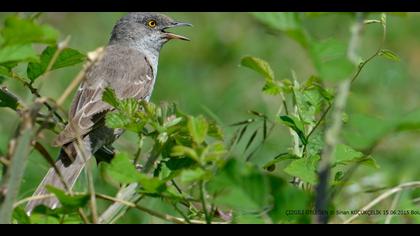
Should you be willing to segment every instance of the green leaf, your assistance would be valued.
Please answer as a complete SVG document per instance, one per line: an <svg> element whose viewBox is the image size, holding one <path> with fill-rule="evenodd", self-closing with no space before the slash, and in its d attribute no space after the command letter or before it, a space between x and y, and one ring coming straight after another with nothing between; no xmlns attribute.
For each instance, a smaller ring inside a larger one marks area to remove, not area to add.
<svg viewBox="0 0 420 236"><path fill-rule="evenodd" d="M321 110L323 107L324 101L325 101L319 90L315 89L309 89L302 91L299 89L293 88L293 92L295 96L297 108L298 108L300 117L301 117L303 122L310 124L314 126L317 121L316 116Z"/></svg>
<svg viewBox="0 0 420 236"><path fill-rule="evenodd" d="M198 143L196 144L201 144L205 140L208 130L208 123L204 117L203 116L193 117L190 116L188 119L188 129L191 136L194 142Z"/></svg>
<svg viewBox="0 0 420 236"><path fill-rule="evenodd" d="M289 183L282 179L276 176L270 176L269 179L270 181L271 193L273 201L272 206L268 214L273 222L274 224L281 223L303 223L307 224L311 222L311 214L289 214L289 210L302 210L311 209L312 198L308 193L301 190L293 186Z"/></svg>
<svg viewBox="0 0 420 236"><path fill-rule="evenodd" d="M177 117L173 119L171 119L167 121L162 125L166 128L168 128L174 126L178 124L182 121L183 121L183 117Z"/></svg>
<svg viewBox="0 0 420 236"><path fill-rule="evenodd" d="M33 81L41 75L45 73L54 56L57 51L57 47L48 46L42 53L40 57L40 63L29 63L27 70L28 78ZM60 53L51 68L51 70L55 70L60 68L67 67L83 62L85 60L86 56L74 49L68 48L64 48Z"/></svg>
<svg viewBox="0 0 420 236"><path fill-rule="evenodd" d="M202 169L197 167L198 168L192 169L186 169L181 172L180 180L185 183L196 182L194 181L204 180L208 174L207 172Z"/></svg>
<svg viewBox="0 0 420 236"><path fill-rule="evenodd" d="M262 90L263 90L264 93L268 95L278 95L281 91L281 87L274 81L267 81Z"/></svg>
<svg viewBox="0 0 420 236"><path fill-rule="evenodd" d="M307 140L305 135L304 132L304 127L302 123L298 118L291 116L280 116L280 119L283 124L288 127L295 131L298 135L302 143L302 144L306 145L307 144Z"/></svg>
<svg viewBox="0 0 420 236"><path fill-rule="evenodd" d="M193 159L186 157L188 158L172 158L165 162L165 165L172 171L174 171L182 169L186 169L192 167L196 163Z"/></svg>
<svg viewBox="0 0 420 236"><path fill-rule="evenodd" d="M287 153L283 153L279 155L278 155L272 160L264 164L263 168L269 171L274 171L275 167L276 164L280 162L288 160L293 160L301 158L293 154Z"/></svg>
<svg viewBox="0 0 420 236"><path fill-rule="evenodd" d="M378 165L376 162L372 157L368 156L367 157L361 152L359 152L348 146L344 144L338 144L335 149L334 154L333 153L334 159L333 166L342 165L346 165L350 163L359 163L376 169L380 167Z"/></svg>
<svg viewBox="0 0 420 236"><path fill-rule="evenodd" d="M138 182L143 187L146 192L151 193L158 193L162 192L166 190L166 186L164 181L157 178L151 177L148 176L142 173L138 173L139 177Z"/></svg>
<svg viewBox="0 0 420 236"><path fill-rule="evenodd" d="M317 166L320 159L320 155L317 155L313 156L307 157L292 161L284 170L287 173L292 176L294 176L299 178L305 182L315 185L317 182Z"/></svg>
<svg viewBox="0 0 420 236"><path fill-rule="evenodd" d="M199 161L199 159L198 155L195 150L189 147L184 146L180 145L177 145L173 147L171 152L171 156L187 156L195 160L195 161Z"/></svg>
<svg viewBox="0 0 420 236"><path fill-rule="evenodd" d="M204 161L205 162L215 162L220 161L220 160L227 152L227 151L223 142L219 141L218 141L216 142L215 142L206 147L206 151L204 157L202 158Z"/></svg>
<svg viewBox="0 0 420 236"><path fill-rule="evenodd" d="M224 135L223 131L219 125L217 125L217 123L211 120L209 121L208 136L215 138L219 140L223 140L224 139Z"/></svg>
<svg viewBox="0 0 420 236"><path fill-rule="evenodd" d="M62 190L52 186L48 186L46 187L49 192L54 194L60 202L63 207L73 209L77 208L81 208L87 205L88 202L90 197L88 194L84 194L70 195L66 193Z"/></svg>
<svg viewBox="0 0 420 236"><path fill-rule="evenodd" d="M17 45L10 45L0 48L0 64L2 64L10 62L35 62L39 60L38 56L33 48L31 44L19 44Z"/></svg>
<svg viewBox="0 0 420 236"><path fill-rule="evenodd" d="M39 24L34 21L27 19L22 19L16 15L6 18L4 28L0 31L4 41L4 45L36 43L55 44L59 36L59 32L50 26L44 24L44 25Z"/></svg>
<svg viewBox="0 0 420 236"><path fill-rule="evenodd" d="M23 208L24 207L16 207L13 212L13 219L17 221L16 223L19 224L30 224L31 222L29 216L28 216Z"/></svg>
<svg viewBox="0 0 420 236"><path fill-rule="evenodd" d="M8 107L14 110L16 110L19 104L18 103L18 98L16 97L12 94L5 88L1 88L0 91L0 107Z"/></svg>
<svg viewBox="0 0 420 236"><path fill-rule="evenodd" d="M214 203L219 206L223 206L243 212L250 211L261 211L268 206L270 198L270 192L269 179L254 166L248 163L243 163L231 158L208 183L207 188L209 193L218 196L214 199Z"/></svg>
<svg viewBox="0 0 420 236"><path fill-rule="evenodd" d="M139 173L131 161L129 155L126 153L117 153L113 159L112 160L110 164L106 163L104 163L103 168L104 172L114 180L120 183L125 184L133 183L138 182L140 178L141 178Z"/></svg>
<svg viewBox="0 0 420 236"><path fill-rule="evenodd" d="M143 188L146 192L151 193L160 192L164 190L166 186L162 181L156 178L150 177L137 171L128 154L126 153L118 153L113 159L110 164L106 163L103 163L102 168L103 173L107 176L111 177L112 180L116 181L121 184L139 183Z"/></svg>
<svg viewBox="0 0 420 236"><path fill-rule="evenodd" d="M400 60L399 56L395 54L395 53L390 50L386 49L382 49L379 54L381 56L382 56L387 59L393 61L399 62Z"/></svg>
<svg viewBox="0 0 420 236"><path fill-rule="evenodd" d="M241 65L249 68L264 76L264 78L268 81L273 81L274 79L274 73L270 66L268 62L267 62L262 59L254 57L248 56L245 57L241 59Z"/></svg>
<svg viewBox="0 0 420 236"><path fill-rule="evenodd" d="M347 45L335 39L331 39L326 41L314 43L310 50L312 58L320 76L322 80L334 81L338 81L346 79L353 73L356 67L347 57Z"/></svg>
<svg viewBox="0 0 420 236"><path fill-rule="evenodd" d="M119 100L116 95L115 91L111 88L108 87L107 89L106 87L102 95L102 101L103 101L111 105L115 108L117 108L119 105Z"/></svg>
<svg viewBox="0 0 420 236"><path fill-rule="evenodd" d="M133 117L135 113L139 111L140 107L140 103L137 99L133 98L128 98L121 101L120 101L118 108L118 109L124 113L129 117Z"/></svg>
<svg viewBox="0 0 420 236"><path fill-rule="evenodd" d="M130 119L124 114L120 112L111 112L106 115L106 126L110 128L125 128L129 123L130 125Z"/></svg>
<svg viewBox="0 0 420 236"><path fill-rule="evenodd" d="M356 160L354 159L359 159L363 157L364 155L363 153L356 151L350 147L346 145L342 144L338 144L335 149L335 151L333 155L335 159L334 164L344 164Z"/></svg>

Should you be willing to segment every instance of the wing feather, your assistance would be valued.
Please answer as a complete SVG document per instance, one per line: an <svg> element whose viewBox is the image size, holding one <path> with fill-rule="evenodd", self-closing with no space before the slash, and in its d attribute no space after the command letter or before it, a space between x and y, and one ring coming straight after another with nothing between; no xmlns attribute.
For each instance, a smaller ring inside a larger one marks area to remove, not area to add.
<svg viewBox="0 0 420 236"><path fill-rule="evenodd" d="M57 137L54 144L58 146L62 146L75 140L78 136L82 137L92 131L96 126L105 116L108 111L113 110L110 105L102 101L102 95L105 88L109 87L113 88L120 99L127 98L132 98L143 99L151 95L153 87L153 70L146 57L141 53L133 48L111 45L106 48L103 58L88 70L84 81L81 85L73 101L69 114L69 123L65 128Z"/></svg>

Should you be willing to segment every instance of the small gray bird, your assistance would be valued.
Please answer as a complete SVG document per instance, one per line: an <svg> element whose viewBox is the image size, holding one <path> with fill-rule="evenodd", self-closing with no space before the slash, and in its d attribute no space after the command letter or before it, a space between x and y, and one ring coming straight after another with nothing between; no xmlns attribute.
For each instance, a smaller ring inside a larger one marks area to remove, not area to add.
<svg viewBox="0 0 420 236"><path fill-rule="evenodd" d="M105 88L109 87L115 90L116 94L119 98L134 98L149 101L155 82L157 73L159 53L163 45L171 39L189 40L188 38L165 31L171 27L186 26L192 26L188 23L179 23L164 15L155 13L129 13L118 21L113 29L109 44L105 49L102 58L87 70L86 76L74 98L69 114L69 120L68 124L55 140L55 145L62 147L55 167L50 169L33 195L37 196L47 194L46 186L51 185L62 189L66 187L71 189L79 176L89 158L103 147L110 145L122 134L123 130L117 129L111 129L105 126L104 118L107 112L112 111L112 106L102 101L102 95ZM34 200L29 202L25 209L29 215L35 207L42 204L52 208L57 207L58 201L55 197L42 200ZM62 179L57 173L61 173Z"/></svg>

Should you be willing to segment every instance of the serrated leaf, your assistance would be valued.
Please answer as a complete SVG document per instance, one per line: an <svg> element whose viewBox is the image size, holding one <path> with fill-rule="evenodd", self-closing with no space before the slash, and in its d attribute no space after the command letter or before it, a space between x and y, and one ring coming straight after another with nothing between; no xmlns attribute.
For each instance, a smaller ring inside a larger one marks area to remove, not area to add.
<svg viewBox="0 0 420 236"><path fill-rule="evenodd" d="M106 115L106 126L110 128L123 128L130 124L130 119L124 114L120 112L112 112L107 114Z"/></svg>
<svg viewBox="0 0 420 236"><path fill-rule="evenodd" d="M283 124L288 127L295 131L298 135L300 140L301 140L302 144L306 145L307 144L307 140L305 135L304 132L304 127L302 123L298 118L291 116L280 116L280 119Z"/></svg>
<svg viewBox="0 0 420 236"><path fill-rule="evenodd" d="M126 116L131 117L137 112L139 111L140 107L140 102L134 98L129 98L121 101L119 103L118 109L126 115Z"/></svg>
<svg viewBox="0 0 420 236"><path fill-rule="evenodd" d="M59 36L59 32L50 26L43 24L39 24L32 20L27 19L23 19L16 15L8 17L5 21L4 29L1 30L1 34L3 38L5 45L25 44L32 43L36 43L55 44Z"/></svg>
<svg viewBox="0 0 420 236"><path fill-rule="evenodd" d="M255 57L247 56L241 59L241 65L249 68L264 76L265 79L269 81L275 80L274 79L274 73L269 64L269 63L262 59Z"/></svg>
<svg viewBox="0 0 420 236"><path fill-rule="evenodd" d="M205 140L208 130L208 123L204 117L203 116L193 117L190 116L188 119L188 124L187 124L189 132L194 142L198 143L196 144L201 144Z"/></svg>
<svg viewBox="0 0 420 236"><path fill-rule="evenodd" d="M28 63L27 74L29 79L33 81L41 75L44 74L52 60L57 50L57 47L48 46L42 53L40 57L40 63ZM86 57L85 55L74 49L68 48L64 48L60 53L51 68L51 70L54 70L70 66L75 65L84 61Z"/></svg>
<svg viewBox="0 0 420 236"><path fill-rule="evenodd" d="M84 194L70 195L66 193L62 190L55 187L49 185L46 188L49 192L54 194L57 198L63 207L73 209L77 208L81 208L87 205L88 202L90 197L88 194Z"/></svg>
<svg viewBox="0 0 420 236"><path fill-rule="evenodd" d="M390 50L386 49L382 49L379 54L381 56L382 56L387 59L393 61L399 62L400 60L399 56L395 54L395 53Z"/></svg>
<svg viewBox="0 0 420 236"><path fill-rule="evenodd" d="M318 181L317 172L317 166L320 159L320 155L317 155L313 156L307 157L292 161L284 170L287 173L292 176L298 177L299 178L305 182L315 185Z"/></svg>

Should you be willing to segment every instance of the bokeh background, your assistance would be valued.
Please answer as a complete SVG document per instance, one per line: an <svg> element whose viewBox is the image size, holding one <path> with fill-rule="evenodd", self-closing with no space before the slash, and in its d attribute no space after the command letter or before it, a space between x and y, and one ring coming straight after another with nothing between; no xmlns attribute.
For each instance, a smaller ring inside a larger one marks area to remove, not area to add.
<svg viewBox="0 0 420 236"><path fill-rule="evenodd" d="M235 130L228 125L249 118L248 110L254 110L268 114L274 114L279 104L278 98L261 94L263 82L259 75L239 65L242 56L251 55L265 59L272 65L277 79L290 78L293 70L301 81L306 80L315 71L305 51L295 42L283 34L272 31L260 23L250 13L165 13L177 20L191 22L195 27L172 30L191 38L190 42L178 41L168 42L161 51L158 78L152 99L156 103L163 101L174 101L178 103L181 110L195 115L200 114L215 117L226 130L226 137L230 137ZM386 133L386 124L409 114L416 117L416 110L420 108L420 14L409 13L404 16L396 15L388 15L388 34L385 47L397 53L401 57L401 62L393 62L379 58L370 63L362 73L352 89L347 110L350 119L345 125L342 140L361 150L367 147L375 137ZM379 143L372 154L381 168L375 169L362 167L356 171L350 183L339 197L337 208L344 209L357 209L379 194L369 190L390 187L406 181L420 180L420 132L394 132L385 136ZM71 36L70 47L85 53L107 44L114 22L125 13L43 13L40 19L58 29L63 40L67 35ZM305 14L303 21L306 29L318 39L334 38L342 40L348 40L350 25L354 15L347 13L330 13L328 14ZM57 99L80 69L81 65L54 71L45 79L35 84L41 88L40 93L45 96ZM291 142L288 131L282 128L276 128L265 146L256 153L253 161L260 165L273 158L276 154L286 151ZM22 188L21 197L30 195L47 169L47 163L34 151L30 157L28 168ZM6 152L8 141L13 134L18 120L16 114L6 109L0 109L0 152ZM381 27L372 25L365 28L361 54L366 56L374 52L381 39ZM119 223L150 223L159 221L132 210ZM6 85L23 99L29 101L32 97L16 81L5 81ZM133 138L126 133L116 144L117 148L135 152L135 144L129 141ZM413 203L408 201L410 192L402 194L401 207L411 208ZM116 191L97 178L98 188L102 191L111 193ZM43 144L49 147L54 134L46 132ZM156 200L148 200L149 207L167 208ZM289 178L281 169L277 167L276 174ZM10 13L0 13L0 23L6 16ZM50 152L55 155L59 149L49 148ZM64 107L69 108L71 100L69 98ZM236 152L237 157L241 159L241 152ZM83 187L83 177L79 184Z"/></svg>

